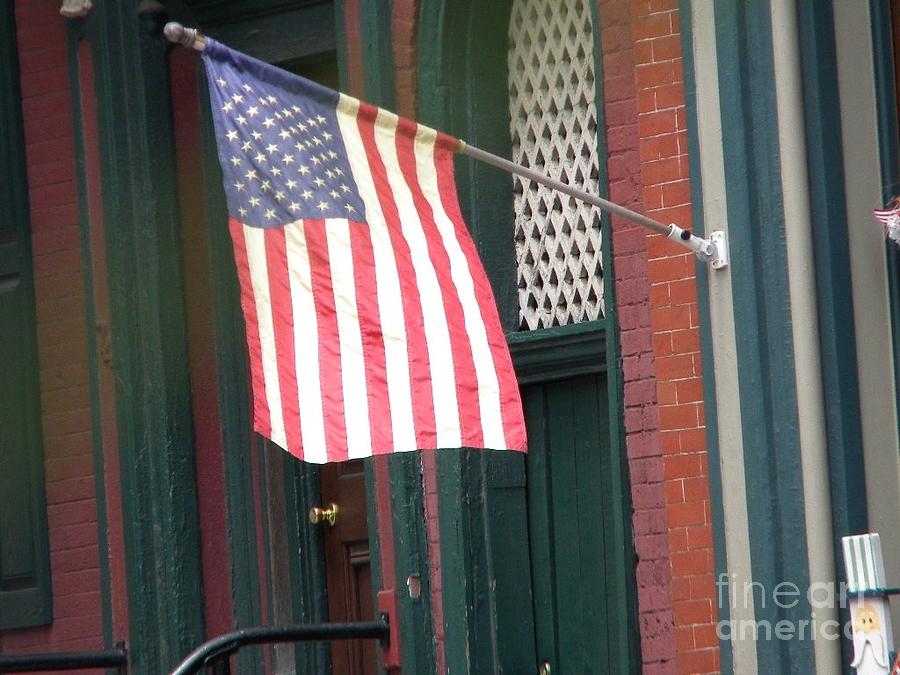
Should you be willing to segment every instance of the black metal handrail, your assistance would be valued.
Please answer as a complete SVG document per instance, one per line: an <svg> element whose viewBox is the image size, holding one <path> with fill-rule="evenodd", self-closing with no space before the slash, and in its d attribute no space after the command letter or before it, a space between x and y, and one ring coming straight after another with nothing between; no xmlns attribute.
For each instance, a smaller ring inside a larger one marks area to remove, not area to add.
<svg viewBox="0 0 900 675"><path fill-rule="evenodd" d="M244 646L259 644L271 644L287 642L360 639L377 639L383 642L387 640L389 635L389 626L386 620L366 622L301 624L286 626L266 626L247 628L221 635L204 643L193 651L172 671L170 675L191 675L204 668L227 658Z"/></svg>
<svg viewBox="0 0 900 675"><path fill-rule="evenodd" d="M19 655L0 655L0 673L29 672L52 670L95 669L116 668L123 669L127 664L127 654L123 649L112 650L89 652L67 652Z"/></svg>

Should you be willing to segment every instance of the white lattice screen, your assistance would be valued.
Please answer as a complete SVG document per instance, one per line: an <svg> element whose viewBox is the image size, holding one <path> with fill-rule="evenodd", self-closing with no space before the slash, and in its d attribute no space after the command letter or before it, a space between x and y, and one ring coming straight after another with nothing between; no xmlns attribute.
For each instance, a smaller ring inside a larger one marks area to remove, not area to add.
<svg viewBox="0 0 900 675"><path fill-rule="evenodd" d="M596 194L598 190L597 120L591 8L588 0L515 0L510 20L508 62L513 161L535 169ZM515 229L521 331L569 324L596 319L603 315L600 210L516 176L514 180L516 224Z"/></svg>

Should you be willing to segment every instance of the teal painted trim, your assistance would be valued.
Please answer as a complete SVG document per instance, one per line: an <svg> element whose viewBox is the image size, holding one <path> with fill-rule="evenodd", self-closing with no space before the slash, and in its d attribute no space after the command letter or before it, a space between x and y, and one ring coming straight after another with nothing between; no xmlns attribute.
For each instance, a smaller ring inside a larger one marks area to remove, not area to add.
<svg viewBox="0 0 900 675"><path fill-rule="evenodd" d="M290 14L308 9L317 9L323 4L328 4L328 0L243 0L236 2L225 0L169 0L184 2L204 25L218 26L225 25L233 25L237 23L249 23L254 20L263 19L273 16L279 18L286 14Z"/></svg>
<svg viewBox="0 0 900 675"><path fill-rule="evenodd" d="M364 458L365 493L369 548L370 571L373 594L372 602L375 609L374 615L378 617L378 593L383 587L383 580L381 562L381 550L378 529L378 516L376 506L376 483L373 458ZM385 670L379 658L378 672L383 675Z"/></svg>
<svg viewBox="0 0 900 675"><path fill-rule="evenodd" d="M876 97L880 158L882 177L882 198L885 203L894 196L900 194L900 126L898 122L896 85L894 78L894 69L900 66L895 63L891 30L891 5L898 11L895 4L870 0L870 8L873 42L873 58L875 69ZM895 382L900 384L900 246L888 240L886 247L890 310L893 345ZM900 385L896 388L898 419L900 424Z"/></svg>
<svg viewBox="0 0 900 675"><path fill-rule="evenodd" d="M181 258L166 46L146 32L131 8L117 2L96 5L87 27L94 47L102 172L114 362L116 372L117 420L122 484L129 619L131 670L136 673L163 673L204 638L204 625L190 388L181 268Z"/></svg>
<svg viewBox="0 0 900 675"><path fill-rule="evenodd" d="M364 89L367 100L389 110L396 110L395 66L393 52L391 17L391 0L372 0L367 3L362 3L360 11L362 47L364 56L365 84Z"/></svg>
<svg viewBox="0 0 900 675"><path fill-rule="evenodd" d="M421 122L461 137L478 146L506 157L510 156L506 59L508 22L511 0L488 3L425 0L419 8L418 47L418 109ZM495 593L490 581L491 555L487 517L484 453L480 451L445 449L436 454L446 671L452 673L491 672L508 666L498 660L505 654L516 667L508 672L526 672L517 658L498 645ZM459 203L493 287L502 325L508 333L518 330L518 308L511 226L514 219L510 176L467 158L457 158L455 168ZM523 636L519 652L532 653L527 669L533 669L533 629L530 636ZM476 209L477 203L492 204L492 209ZM528 559L527 541L519 543L524 547L523 558ZM505 556L521 554L506 550Z"/></svg>
<svg viewBox="0 0 900 675"><path fill-rule="evenodd" d="M388 471L390 478L390 491L395 554L395 575L397 586L398 619L400 626L400 648L403 670L412 673L434 672L435 654L428 547L425 520L421 457L419 452L394 454L388 458ZM412 598L407 588L407 581L411 576L419 579L420 593L418 598Z"/></svg>
<svg viewBox="0 0 900 675"><path fill-rule="evenodd" d="M221 169L218 163L205 74L201 67L198 78L204 153L203 166L208 227L216 366L224 463L234 625L236 629L262 624L260 601L260 573L257 549L257 535L252 476L252 454L258 441L251 432L250 405L247 374L249 370L245 341L241 339L246 331L240 308L240 295L230 236L227 228L228 216L223 193ZM238 656L241 672L260 673L260 666L244 654L243 649Z"/></svg>
<svg viewBox="0 0 900 675"><path fill-rule="evenodd" d="M703 388L706 419L706 433L710 498L711 503L714 558L716 581L728 573L726 549L725 518L720 452L718 440L718 410L716 394L716 379L711 320L709 281L709 268L705 265L697 265L697 290L700 321L701 355L704 384ZM700 160L699 133L695 68L693 53L692 3L698 0L679 0L679 6L688 138L688 156L690 165L692 210L694 230L699 236L706 236L703 205L702 168ZM719 640L721 673L734 673L732 644L730 640ZM730 595L717 593L717 610L719 620L726 620L730 615Z"/></svg>
<svg viewBox="0 0 900 675"><path fill-rule="evenodd" d="M437 464L442 576L446 673L530 672L535 668L536 654L525 487L524 456L501 451L460 449L438 450Z"/></svg>
<svg viewBox="0 0 900 675"><path fill-rule="evenodd" d="M347 91L349 86L349 78L347 48L347 42L345 20L345 0L334 0L335 30L336 46L339 79L341 91Z"/></svg>
<svg viewBox="0 0 900 675"><path fill-rule="evenodd" d="M287 493L288 526L288 542L293 551L298 551L298 564L290 567L294 609L294 621L298 623L328 622L327 587L324 562L325 557L322 528L309 526L308 514L311 507L321 504L320 476L318 467L298 460L284 452L285 483L292 482L294 488ZM329 673L331 669L330 645L326 642L308 642L295 644L295 655L298 673Z"/></svg>
<svg viewBox="0 0 900 675"><path fill-rule="evenodd" d="M437 461L439 512L446 671L450 673L531 672L535 667L536 657L525 482L524 456L503 451L461 449L438 450Z"/></svg>
<svg viewBox="0 0 900 675"><path fill-rule="evenodd" d="M14 546L12 552L5 548L3 557L18 567L16 576L5 577L0 568L0 582L12 581L14 585L0 584L0 630L47 625L53 621L53 596L48 532L42 426L40 376L28 181L17 41L17 29L13 3L0 5L0 130L0 172L4 184L0 191L0 213L4 214L0 228L0 272L7 283L0 306L5 321L21 322L21 332L7 329L7 334L21 337L18 344L4 340L0 364L4 372L4 387L10 398L3 397L4 410L0 414L4 428L3 441L13 438L21 443L22 454L16 462L2 462L8 481L11 475L22 482L21 491L4 489L0 499L0 512L11 508L14 518L5 513L3 543ZM7 445L0 452L11 452Z"/></svg>
<svg viewBox="0 0 900 675"><path fill-rule="evenodd" d="M261 513L263 525L261 529L262 549L262 558L261 581L264 583L268 600L266 611L263 618L266 623L273 623L273 593L275 589L272 568L272 538L270 532L269 508L270 502L270 487L268 478L267 455L273 450L284 451L280 448L266 439L255 445L254 461L257 475L258 503ZM270 652L274 650L274 645L269 645Z"/></svg>
<svg viewBox="0 0 900 675"><path fill-rule="evenodd" d="M512 333L506 335L518 382L522 386L535 382L545 382L576 377L591 373L606 372L609 347L607 343L606 322L601 320L562 327Z"/></svg>
<svg viewBox="0 0 900 675"><path fill-rule="evenodd" d="M95 330L87 329L86 333L91 417L91 429L94 485L96 502L101 604L101 615L104 645L107 649L113 647L112 610L107 508L105 484L105 463L102 428L100 383L97 335ZM94 282L93 245L89 213L87 175L85 151L84 122L81 111L81 87L78 49L82 36L82 25L69 22L67 26L68 62L72 108L75 149L82 273L85 297L85 322L87 327L95 327L97 323Z"/></svg>
<svg viewBox="0 0 900 675"><path fill-rule="evenodd" d="M801 2L798 6L799 45L804 93L807 158L810 185L829 187L817 191L809 206L817 236L813 237L822 370L834 537L834 559L837 580L846 579L841 544L841 537L867 531L867 509L860 405L849 246L845 230L846 216L846 198L844 190L844 164L840 108L834 105L834 92L838 90L837 59L835 50L833 9L831 3ZM846 638L842 643L842 664L852 662L852 644ZM842 606L838 611L842 626L850 620L848 608ZM848 664L844 672L851 672Z"/></svg>
<svg viewBox="0 0 900 675"><path fill-rule="evenodd" d="M489 617L494 637L493 656L494 667L508 673L533 672L537 661L537 651L534 608L526 485L526 457L520 453L492 450L478 450L471 457L481 462L485 498L481 514L487 536L487 578L491 592L487 596L490 612Z"/></svg>
<svg viewBox="0 0 900 675"><path fill-rule="evenodd" d="M292 8L283 7L278 11L266 14L249 12L228 12L229 9L248 7L255 3L247 0L238 3L232 2L220 3L215 12L205 13L200 24L208 35L236 50L244 52L269 63L289 63L297 60L312 59L334 50L335 16L331 3L327 2Z"/></svg>
<svg viewBox="0 0 900 675"><path fill-rule="evenodd" d="M471 673L494 672L499 664L495 654L488 565L489 547L484 519L485 507L484 475L480 452L464 449L447 449L437 452L436 463L438 480L439 518L445 646L445 665L448 673Z"/></svg>
<svg viewBox="0 0 900 675"><path fill-rule="evenodd" d="M804 589L809 587L808 560L794 362L784 218L782 204L777 109L773 93L774 71L769 4L762 2L716 4L715 15L726 188L727 192L734 314L743 435L753 580L770 590L784 580ZM773 640L756 644L759 672L814 671L813 641ZM771 602L755 604L755 619L775 625L783 619L795 626L812 612L806 597L793 608L782 608Z"/></svg>
<svg viewBox="0 0 900 675"><path fill-rule="evenodd" d="M624 373L621 355L615 279L615 255L611 219L609 213L604 213L602 221L602 264L604 280L605 331L607 378L606 388L608 412L610 496L604 496L609 502L611 540L622 545L608 547L606 568L613 581L607 586L614 597L608 602L614 616L625 617L627 628L622 639L615 645L616 655L611 655L611 663L628 664L632 673L640 673L642 668L640 627L638 621L638 605L636 575L637 556L635 552L629 467L626 447ZM595 76L595 105L598 117L598 158L607 157L603 62L603 54L601 42L603 19L598 10L598 3L591 3L593 24ZM608 176L606 163L601 161L598 178L600 195L608 197Z"/></svg>

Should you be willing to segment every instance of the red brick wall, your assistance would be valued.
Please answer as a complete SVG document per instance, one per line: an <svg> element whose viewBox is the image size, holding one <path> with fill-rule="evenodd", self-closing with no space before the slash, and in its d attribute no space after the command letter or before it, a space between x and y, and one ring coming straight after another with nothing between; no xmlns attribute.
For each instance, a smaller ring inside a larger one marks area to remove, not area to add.
<svg viewBox="0 0 900 675"><path fill-rule="evenodd" d="M65 27L57 0L19 0L15 6L19 49L34 261L47 495L53 589L53 625L3 633L2 650L8 653L94 649L102 647L97 513L94 487L84 288L82 278L72 116Z"/></svg>
<svg viewBox="0 0 900 675"><path fill-rule="evenodd" d="M716 616L711 525L695 265L693 256L660 235L648 234L646 243L658 407L664 469L665 495L678 671L682 673L711 673L719 671L719 655L715 627ZM649 215L663 222L674 222L686 228L691 226L691 204L678 0L632 0L643 201Z"/></svg>
<svg viewBox="0 0 900 675"><path fill-rule="evenodd" d="M638 559L636 575L641 646L645 672L674 672L674 639L663 469L660 451L659 422L655 376L645 229L615 216L612 220L616 302L624 382L626 445L631 485L635 546ZM603 56L603 86L610 200L640 212L644 210L643 198L631 5L629 0L600 0L598 8Z"/></svg>

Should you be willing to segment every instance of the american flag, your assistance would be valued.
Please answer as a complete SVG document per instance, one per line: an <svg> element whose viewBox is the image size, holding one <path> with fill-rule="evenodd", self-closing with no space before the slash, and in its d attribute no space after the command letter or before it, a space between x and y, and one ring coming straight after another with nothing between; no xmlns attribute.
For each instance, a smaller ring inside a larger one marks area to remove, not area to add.
<svg viewBox="0 0 900 675"><path fill-rule="evenodd" d="M469 447L526 450L525 428L517 384L489 282L459 210L453 174L455 139L271 66L208 39L204 56L247 332L255 430L303 460L320 463L416 449Z"/></svg>
<svg viewBox="0 0 900 675"><path fill-rule="evenodd" d="M876 220L882 224L885 230L885 234L892 240L900 244L900 197L894 197L887 205L884 209L873 209L873 215Z"/></svg>

